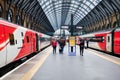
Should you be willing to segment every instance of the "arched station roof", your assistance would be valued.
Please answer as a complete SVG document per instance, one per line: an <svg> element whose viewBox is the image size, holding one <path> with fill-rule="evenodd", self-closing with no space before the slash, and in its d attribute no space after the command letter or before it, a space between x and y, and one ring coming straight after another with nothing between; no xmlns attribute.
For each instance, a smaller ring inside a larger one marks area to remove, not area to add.
<svg viewBox="0 0 120 80"><path fill-rule="evenodd" d="M38 1L41 6L47 17L54 29L54 30L59 29L61 25L70 25L71 15L72 14L74 15L74 19L73 24L75 25L84 17L98 4L101 0L38 0Z"/></svg>
<svg viewBox="0 0 120 80"><path fill-rule="evenodd" d="M24 12L34 17L35 20L42 26L44 26L44 29L48 31L49 32L53 32L58 29L62 26L66 25L70 25L71 24L70 22L71 18L71 14L73 14L73 23L74 25L83 26L83 27L87 25L91 24L96 21L98 21L102 18L103 18L107 15L108 17L111 13L115 12L115 13L120 11L120 1L118 0L10 0L10 3L12 3L21 10L22 10L26 11Z"/></svg>

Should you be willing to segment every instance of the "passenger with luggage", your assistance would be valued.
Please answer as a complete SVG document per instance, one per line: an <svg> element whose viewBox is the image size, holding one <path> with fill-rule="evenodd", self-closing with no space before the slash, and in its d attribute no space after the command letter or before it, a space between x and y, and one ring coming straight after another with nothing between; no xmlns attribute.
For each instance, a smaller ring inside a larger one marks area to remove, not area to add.
<svg viewBox="0 0 120 80"><path fill-rule="evenodd" d="M60 38L59 43L59 52L62 53L63 53L64 47L66 43L65 39L64 38Z"/></svg>

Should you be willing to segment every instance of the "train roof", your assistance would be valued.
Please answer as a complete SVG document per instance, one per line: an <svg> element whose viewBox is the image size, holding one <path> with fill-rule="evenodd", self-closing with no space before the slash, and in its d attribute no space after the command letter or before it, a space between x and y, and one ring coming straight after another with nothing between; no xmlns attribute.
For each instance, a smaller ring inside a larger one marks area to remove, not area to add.
<svg viewBox="0 0 120 80"><path fill-rule="evenodd" d="M114 30L115 31L120 31L120 27L117 27L112 29L100 31L87 34L82 35L79 37L86 37L93 36L93 34L101 34L106 33L110 33Z"/></svg>
<svg viewBox="0 0 120 80"><path fill-rule="evenodd" d="M104 34L102 33L106 34L104 33L109 33L113 30L106 30L108 31L102 30L104 31L94 32L82 35L79 37L86 37L93 36L93 34Z"/></svg>
<svg viewBox="0 0 120 80"><path fill-rule="evenodd" d="M6 25L11 27L12 26L12 27L14 27L14 28L18 28L18 26L20 27L20 25L17 25L17 24L12 23L4 19L0 18L0 24L2 24L2 25ZM11 26L10 25L11 25Z"/></svg>
<svg viewBox="0 0 120 80"><path fill-rule="evenodd" d="M37 33L40 35L42 35L46 37L51 37L48 35L44 34L40 32L39 32L26 28L14 23L8 21L2 18L0 18L0 24L9 26L14 28L18 28L19 27L23 29L26 29L32 32Z"/></svg>
<svg viewBox="0 0 120 80"><path fill-rule="evenodd" d="M120 31L120 27L119 27L114 30L116 31Z"/></svg>

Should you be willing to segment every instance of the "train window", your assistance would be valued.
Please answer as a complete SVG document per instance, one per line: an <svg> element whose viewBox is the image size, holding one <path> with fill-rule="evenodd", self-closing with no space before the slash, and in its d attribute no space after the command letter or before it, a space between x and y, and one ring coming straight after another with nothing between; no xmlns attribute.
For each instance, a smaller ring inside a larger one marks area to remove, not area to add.
<svg viewBox="0 0 120 80"><path fill-rule="evenodd" d="M15 40L15 41L17 45L17 40Z"/></svg>
<svg viewBox="0 0 120 80"><path fill-rule="evenodd" d="M0 17L2 17L2 8L0 4Z"/></svg>
<svg viewBox="0 0 120 80"><path fill-rule="evenodd" d="M104 37L102 37L102 42L104 42Z"/></svg>
<svg viewBox="0 0 120 80"><path fill-rule="evenodd" d="M110 42L110 36L108 36L108 42Z"/></svg>
<svg viewBox="0 0 120 80"><path fill-rule="evenodd" d="M22 43L24 44L24 39L22 39Z"/></svg>
<svg viewBox="0 0 120 80"><path fill-rule="evenodd" d="M14 35L13 34L9 34L10 45L14 45L15 44L14 41Z"/></svg>
<svg viewBox="0 0 120 80"><path fill-rule="evenodd" d="M103 42L104 41L104 37L103 36L99 36L97 37L90 37L90 40L88 41L95 42Z"/></svg>
<svg viewBox="0 0 120 80"><path fill-rule="evenodd" d="M23 37L23 32L21 32L21 36Z"/></svg>
<svg viewBox="0 0 120 80"><path fill-rule="evenodd" d="M29 43L29 38L30 37L26 36L27 43Z"/></svg>
<svg viewBox="0 0 120 80"><path fill-rule="evenodd" d="M45 38L41 37L40 40L41 42L45 41Z"/></svg>

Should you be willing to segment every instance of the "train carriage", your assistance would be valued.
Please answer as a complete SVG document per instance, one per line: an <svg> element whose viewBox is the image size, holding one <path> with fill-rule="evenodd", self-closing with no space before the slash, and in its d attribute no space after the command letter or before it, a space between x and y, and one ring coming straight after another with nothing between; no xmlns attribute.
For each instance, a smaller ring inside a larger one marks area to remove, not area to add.
<svg viewBox="0 0 120 80"><path fill-rule="evenodd" d="M89 39L88 40L88 47L96 49L107 52L111 54L113 54L120 55L120 29L119 28L115 28L117 29L114 29L110 31L105 31L92 33L80 36L81 37Z"/></svg>
<svg viewBox="0 0 120 80"><path fill-rule="evenodd" d="M114 32L114 37L113 38L111 37L113 40L114 38L113 43L114 47L113 45L114 53L120 55L120 29L116 29Z"/></svg>
<svg viewBox="0 0 120 80"><path fill-rule="evenodd" d="M15 24L9 22L2 19L0 19L0 68L10 63L20 59L30 54L41 50L41 48L42 48L49 45L50 43L48 40L49 36L46 35L32 30L25 28ZM45 43L44 41L47 41L45 46L44 44ZM44 39L41 41L39 40ZM41 43L43 42L44 42L44 43Z"/></svg>

